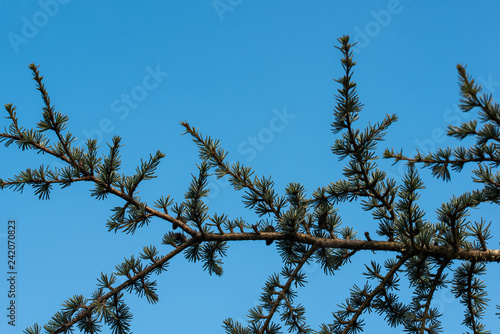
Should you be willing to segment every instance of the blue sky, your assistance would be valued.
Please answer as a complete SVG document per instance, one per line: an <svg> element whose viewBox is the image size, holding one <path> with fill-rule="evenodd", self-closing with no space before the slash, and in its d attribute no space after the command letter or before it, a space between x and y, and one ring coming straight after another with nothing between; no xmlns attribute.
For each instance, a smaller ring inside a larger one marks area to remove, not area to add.
<svg viewBox="0 0 500 334"><path fill-rule="evenodd" d="M303 183L310 195L314 189L340 178L343 164L329 151L335 138L330 129L337 85L333 80L342 75L336 38L348 33L357 42L355 76L361 101L366 105L358 126L381 120L386 113L396 113L400 120L390 129L384 147L402 148L407 154L458 144L444 135L447 125L469 120L473 116L459 112L456 64L461 62L484 88L498 97L500 89L500 69L497 55L500 50L500 4L496 1L451 1L429 2L405 0L363 1L252 1L238 0L85 2L65 0L1 1L0 31L0 102L16 104L22 126L33 127L41 117L42 103L27 64L38 63L53 104L70 118L69 130L82 141L90 137L98 139L102 149L115 133L123 137L123 172L132 173L139 162L158 149L167 154L158 170L159 178L141 186L142 199L150 202L168 193L180 202L199 161L195 144L184 133L179 121L187 121L206 135L220 139L231 159L252 167L258 175L271 175L280 194L291 180ZM8 190L0 191L1 249L6 254L6 222L11 218L17 221L18 272L17 327L8 326L5 316L7 281L0 281L1 333L18 333L35 322L46 323L66 299L78 293L89 297L101 272L109 273L126 257L138 254L145 245L155 244L163 254L171 250L158 244L169 226L157 220L132 235L107 233L105 224L111 208L122 203L114 197L100 202L90 197L89 185L80 184L61 190L55 188L49 201L39 201L28 188L22 195ZM172 260L169 271L158 278L160 302L153 306L133 295L125 295L134 315L133 332L222 333L222 321L228 317L245 322L247 310L255 305L267 277L282 268L274 248L255 242L231 245L222 278L209 276L199 264L188 263L181 258ZM332 321L331 313L344 301L352 284L364 285L362 262L383 258L387 255L361 254L334 277L325 277L317 264L306 268L309 284L298 291L311 325ZM453 175L452 182L444 183L431 178L428 170L420 171L428 187L422 193L421 205L428 213L427 219L435 220L435 209L453 194L469 189L472 185L465 169L464 175ZM256 216L241 204L240 196L226 182L211 179L210 211L254 221ZM7 178L26 168L44 165L59 166L53 158L20 151L13 146L1 149L0 177ZM447 291L437 294L436 306L444 313L445 334L461 331L463 309ZM376 223L355 202L338 208L345 224L375 235ZM492 301L484 322L490 330L498 327L499 319L494 315L499 293L498 270L493 264L486 279ZM385 326L383 319L367 315L367 332ZM498 217L498 207L484 206L480 214L488 221ZM381 166L398 179L404 170L383 160ZM2 276L6 271L6 255L2 259ZM388 333L401 333L402 329L383 329ZM494 238L490 244L493 248L500 241ZM8 124L2 117L1 128Z"/></svg>

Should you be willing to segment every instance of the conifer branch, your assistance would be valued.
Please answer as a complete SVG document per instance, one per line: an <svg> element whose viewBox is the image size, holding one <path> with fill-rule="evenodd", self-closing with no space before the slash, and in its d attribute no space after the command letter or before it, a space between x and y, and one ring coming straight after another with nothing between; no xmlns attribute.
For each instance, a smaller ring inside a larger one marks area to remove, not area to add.
<svg viewBox="0 0 500 334"><path fill-rule="evenodd" d="M486 271L485 263L470 261L463 264L455 271L452 290L456 298L461 298L460 302L466 306L465 316L463 323L471 329L473 330L473 333L484 334L491 333L486 331L485 327L480 321L484 314L489 299L486 298L487 294L484 282L479 280L478 276L484 275Z"/></svg>
<svg viewBox="0 0 500 334"><path fill-rule="evenodd" d="M350 319L345 325L341 332L339 330L338 333L346 334L350 333L353 329L360 329L361 322L357 322L359 317L367 308L369 308L374 298L383 292L387 285L390 284L394 276L400 268L411 256L410 254L404 254L399 258L398 262L393 265L389 271L383 278L378 286L370 293L365 295L363 301L359 307L355 310L353 315ZM339 318L341 325L345 322Z"/></svg>
<svg viewBox="0 0 500 334"><path fill-rule="evenodd" d="M199 232L197 232L187 225L187 223L180 219L175 218L168 214L161 212L150 207L146 205L144 207L144 211L156 217L163 219L172 223L179 227L184 231L189 234L193 236L197 236ZM113 194L123 199L132 205L140 208L141 202L135 198L108 185L107 190L111 194ZM94 177L93 181L97 183L103 183Z"/></svg>
<svg viewBox="0 0 500 334"><path fill-rule="evenodd" d="M67 135L65 139L60 132L66 128L65 122L66 124L68 120L68 116L64 115L59 112L55 112L55 107L51 105L49 96L42 81L44 77L39 75L38 67L33 63L28 66L33 71L33 80L35 80L37 84L37 89L41 94L45 105L43 108L44 111L43 116L44 120L38 123L38 126L41 131L53 130L57 136L58 139L63 148L64 153L71 162L71 165L81 167L81 165L75 161L75 159L71 152L70 143L76 139L72 135Z"/></svg>
<svg viewBox="0 0 500 334"><path fill-rule="evenodd" d="M200 241L193 237L192 239L188 240L168 254L159 259L153 264L134 274L134 276L130 276L127 280L118 286L112 289L106 294L101 296L95 300L95 303L102 304L112 297L116 296L124 290L129 289L138 282L142 280L154 271L163 266L171 259L178 254L193 244ZM58 326L59 327L50 333L52 334L65 333L72 330L73 326L86 318L91 316L96 308L97 306L91 305L67 322Z"/></svg>
<svg viewBox="0 0 500 334"><path fill-rule="evenodd" d="M233 241L256 240L270 241L287 240L308 245L317 245L323 248L376 251L386 251L400 253L410 253L413 255L431 256L442 259L449 259L468 260L480 262L500 262L500 250L496 249L489 249L485 251L478 249L460 248L455 251L448 246L431 245L423 248L417 247L413 248L401 243L386 241L347 240L338 238L336 239L319 237L302 233L262 232L258 234L254 233L226 233L222 235L218 233L206 233L203 238L204 241Z"/></svg>
<svg viewBox="0 0 500 334"><path fill-rule="evenodd" d="M287 296L293 282L296 281L301 269L315 251L317 248L317 246L311 246L308 250L297 263L295 269L290 273L287 282L282 286L278 286L281 290L277 295L276 299L272 301L272 306L267 316L264 316L265 320L264 324L260 328L257 333L262 334L269 332L269 327L273 316L276 312L281 304L281 300L285 300L289 309L292 309L289 298ZM303 332L302 326L296 324L291 328L297 327L298 332L301 333ZM297 321L297 318L292 320Z"/></svg>
<svg viewBox="0 0 500 334"><path fill-rule="evenodd" d="M469 270L467 274L467 289L466 300L468 312L471 315L470 320L470 326L474 333L478 333L477 328L479 324L477 324L476 319L477 318L473 315L477 312L473 304L473 293L472 289L473 281L473 274L475 267L476 263L472 262Z"/></svg>
<svg viewBox="0 0 500 334"><path fill-rule="evenodd" d="M438 318L437 312L430 312L430 307L435 293L438 287L444 285L444 271L448 266L450 262L450 259L445 259L441 264L437 270L436 274L432 275L433 279L429 287L426 287L425 292L423 298L425 298L425 304L419 307L424 309L420 319L415 319L420 322L420 326L416 330L422 333L427 330L429 331L427 324L428 321L430 321L432 330L437 331L439 328L439 324L436 320L437 316Z"/></svg>
<svg viewBox="0 0 500 334"><path fill-rule="evenodd" d="M461 95L460 108L463 112L468 112L475 108L478 110L479 120L485 125L482 129L476 130L477 120L462 123L458 126L449 126L447 135L462 140L472 135L476 140L476 144L469 148L459 147L452 149L439 149L434 153L430 152L426 156L419 153L413 158L405 157L402 152L396 154L393 149L384 151L384 158L393 158L395 162L406 161L411 164L416 163L423 163L424 167L430 167L433 175L444 180L450 180L449 166L456 171L461 171L464 165L468 163L477 163L479 168L473 171L478 177L477 182L490 184L499 183L500 174L496 173L493 181L492 174L487 172L481 164L486 163L495 167L500 166L500 105L494 102L491 94L478 95L482 89L466 71L464 66L457 65ZM491 197L486 200L497 202L500 197L499 191L490 192Z"/></svg>
<svg viewBox="0 0 500 334"><path fill-rule="evenodd" d="M250 177L253 173L250 168L242 166L238 163L232 166L224 162L227 152L219 148L220 142L209 137L204 138L197 130L193 128L186 122L181 122L181 124L192 137L194 142L198 145L200 153L200 158L204 161L210 163L210 166L216 167L218 177L229 175L231 181L236 191L246 187L250 193L245 198L247 199L246 203L248 207L252 207L257 206L257 213L262 216L267 213L273 213L276 220L279 221L280 217L280 209L282 205L282 201L276 202L274 192L272 189L273 182L264 178L260 181L257 177L253 183ZM262 202L265 205L257 205Z"/></svg>
<svg viewBox="0 0 500 334"><path fill-rule="evenodd" d="M394 201L396 193L394 181L386 179L385 173L377 169L373 160L377 159L374 153L378 142L382 140L388 127L398 119L395 115L387 115L381 123L370 126L363 132L353 127L353 123L359 118L358 114L363 108L356 91L356 83L352 81L352 68L357 64L353 60L353 56L348 35L338 39L341 46L337 47L342 53L343 57L341 61L346 75L335 81L342 85L342 89L338 89L337 104L335 114L336 119L332 124L334 134L346 130L341 139L336 140L331 152L338 155L341 160L349 156L351 159L343 174L350 179L347 183L340 181L329 187L328 192L335 200L342 200L346 194L352 194L353 198L360 196L369 198L361 203L368 210L375 209L373 213L376 218L385 220L380 227L381 234L387 236L389 240L393 240L393 228L389 222L396 221L396 214L394 210Z"/></svg>

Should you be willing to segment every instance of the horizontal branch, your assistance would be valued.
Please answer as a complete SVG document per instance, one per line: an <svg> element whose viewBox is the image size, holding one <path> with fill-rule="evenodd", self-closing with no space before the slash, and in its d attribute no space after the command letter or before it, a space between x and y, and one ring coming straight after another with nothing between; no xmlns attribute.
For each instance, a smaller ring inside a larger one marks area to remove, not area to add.
<svg viewBox="0 0 500 334"><path fill-rule="evenodd" d="M420 162L427 164L456 164L469 163L473 162L478 163L489 162L496 163L500 163L500 159L496 157L482 157L478 158L456 159L443 159L441 160L422 157L418 157L410 158L402 156L394 156L397 160L401 160L415 163Z"/></svg>
<svg viewBox="0 0 500 334"><path fill-rule="evenodd" d="M63 180L58 179L56 180L42 180L42 179L26 181L10 181L1 183L2 188L3 187L8 187L20 184L62 184L70 182L87 181L94 181L92 177L90 176L85 176L81 177L77 177L69 179Z"/></svg>
<svg viewBox="0 0 500 334"><path fill-rule="evenodd" d="M429 246L424 248L407 246L401 243L390 241L377 241L373 240L369 241L364 240L328 239L317 237L311 235L299 233L271 232L260 232L259 234L251 233L235 233L215 234L209 233L205 234L202 241L230 241L261 240L271 241L278 240L290 240L306 244L319 246L325 248L332 248L356 250L384 251L397 252L402 254L419 255L423 255L436 258L464 260L483 262L500 262L500 249L493 249L483 250L459 248L456 251L451 248L442 246Z"/></svg>

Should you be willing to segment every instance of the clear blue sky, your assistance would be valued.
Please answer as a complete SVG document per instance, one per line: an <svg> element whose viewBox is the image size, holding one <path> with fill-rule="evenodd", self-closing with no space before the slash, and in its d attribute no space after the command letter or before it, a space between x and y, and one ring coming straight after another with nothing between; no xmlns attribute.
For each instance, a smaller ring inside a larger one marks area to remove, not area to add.
<svg viewBox="0 0 500 334"><path fill-rule="evenodd" d="M310 195L314 189L340 178L342 165L329 150L335 138L330 129L337 87L332 79L341 76L340 53L335 48L337 38L348 33L357 42L355 78L364 107L360 124L379 121L387 113L397 113L399 120L388 133L386 147L404 148L405 153L458 144L444 135L447 124L468 120L472 116L459 113L456 63L467 64L471 74L498 98L500 90L500 68L497 57L500 50L500 4L496 1L274 1L270 2L241 0L80 2L66 0L0 1L0 29L0 103L15 103L22 126L33 127L40 118L42 103L27 64L38 63L55 107L70 117L69 129L81 140L96 137L103 148L115 133L123 137L122 154L125 172L132 173L139 161L160 148L167 156L159 168L159 178L142 186L142 198L149 202L168 193L180 202L199 161L196 147L178 123L184 119L204 133L220 139L230 158L250 166L260 175L272 175L280 194L289 181L302 182ZM18 224L18 309L16 329L6 325L7 280L0 280L1 333L18 333L35 322L46 323L64 300L78 293L89 297L101 272L110 273L123 258L138 254L145 245L156 244L163 254L171 249L158 244L169 227L164 221L155 220L132 236L105 232L110 209L122 203L116 199L98 201L90 197L89 184L79 184L63 190L55 188L49 201L39 201L29 188L22 194L6 190L0 192L2 278L6 272L6 221L14 218ZM231 245L222 278L208 276L199 264L188 263L181 258L172 260L169 271L158 278L160 302L153 306L133 295L125 295L134 315L132 329L137 333L221 333L224 318L246 321L247 310L255 305L267 277L282 268L274 248L256 242ZM310 324L317 329L319 322L332 323L331 314L345 299L352 284L364 285L362 262L385 257L361 253L335 277L326 277L316 264L307 269L309 284L298 291ZM434 222L436 208L453 194L471 188L470 178L454 175L451 183L436 182L427 170L420 172L428 184L420 203ZM211 180L210 211L254 221L257 217L242 206L240 196L226 184ZM26 168L46 164L58 166L53 158L20 151L13 146L1 149L0 177L7 178ZM449 292L439 292L436 304L444 314L445 334L466 330L461 326L463 309ZM345 224L361 232L376 230L376 222L355 203L339 207ZM493 264L486 279L492 302L484 322L489 329L497 329L500 321L494 313L499 300L499 270ZM366 332L377 332L386 326L382 318L368 316ZM487 221L498 218L498 207L485 206L481 212ZM397 178L401 178L401 170L382 160L381 165ZM387 333L401 333L402 329L383 329ZM498 246L498 233L489 246ZM1 128L8 124L2 117Z"/></svg>

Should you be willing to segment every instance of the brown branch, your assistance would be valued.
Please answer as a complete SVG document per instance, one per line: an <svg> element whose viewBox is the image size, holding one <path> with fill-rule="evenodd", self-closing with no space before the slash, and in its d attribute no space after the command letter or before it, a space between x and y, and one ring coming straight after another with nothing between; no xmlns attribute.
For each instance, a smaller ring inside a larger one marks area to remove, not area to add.
<svg viewBox="0 0 500 334"><path fill-rule="evenodd" d="M116 295L128 287L134 284L136 281L141 280L147 275L157 268L162 266L166 262L182 251L190 246L195 243L199 242L198 238L193 238L176 248L171 252L160 259L155 263L133 276L117 287L113 289L106 294L100 297L95 301L98 303L103 303L113 296ZM68 330L75 324L86 317L90 317L92 312L96 306L90 306L84 311L79 314L70 321L53 332L52 334L62 333Z"/></svg>
<svg viewBox="0 0 500 334"><path fill-rule="evenodd" d="M70 151L68 144L62 136L59 129L57 128L55 118L54 120L54 115L53 111L54 107L50 105L50 98L48 94L42 81L43 77L39 75L38 67L34 64L30 64L30 68L34 74L34 79L37 83L38 87L37 88L40 92L46 106L46 110L49 114L49 118L52 126L53 131L55 132L61 145L62 145L67 156L74 166L78 165L78 166L82 167L74 158ZM90 175L89 173L83 172L84 175Z"/></svg>
<svg viewBox="0 0 500 334"><path fill-rule="evenodd" d="M199 237L200 233L194 230L185 223L181 219L177 219L163 212L154 209L146 205L145 210L146 212L150 213L155 216L170 222L175 225L175 224L179 226L182 230L194 237ZM103 185L107 188L106 190L110 193L115 195L138 207L141 202L129 195L113 187L106 184L101 180L94 176L93 175L93 179L95 183Z"/></svg>
<svg viewBox="0 0 500 334"><path fill-rule="evenodd" d="M43 152L54 156L62 160L70 165L74 167L75 166L69 158L62 154L60 154L36 142L32 141L30 143L31 145L36 147L36 149L43 151ZM5 133L1 133L0 136L6 138L17 140L19 140L23 139L23 138L19 136L15 136ZM83 166L82 166L75 162L76 166L77 166L81 167L84 171Z"/></svg>
<svg viewBox="0 0 500 334"><path fill-rule="evenodd" d="M38 179L40 180L20 181L12 181L4 182L0 185L3 187L7 187L12 185L25 184L43 184L41 183L48 184L46 183L53 184L58 184L71 182L84 181L93 181L92 177L90 176L82 176L84 177L73 178L70 180L44 180Z"/></svg>
<svg viewBox="0 0 500 334"><path fill-rule="evenodd" d="M115 195L125 200L129 203L139 208L140 203L137 199L107 184L103 181L93 175L86 175L86 176L79 178L72 179L75 181L92 181L97 184L106 187L107 192ZM199 232L197 232L192 229L185 223L181 219L176 219L168 214L161 212L150 207L146 205L145 210L149 213L157 217L161 218L179 226L183 230L187 233L193 236L197 236ZM74 165L68 158L53 151L43 146L33 143L37 148L41 149L47 153L52 155L66 162L73 167L77 169L84 174L87 174L82 166L78 164ZM65 181L55 181L44 181L40 183L61 183ZM13 182L7 182L2 185L7 185Z"/></svg>
<svg viewBox="0 0 500 334"><path fill-rule="evenodd" d="M273 316L279 306L281 301L285 296L286 292L288 292L295 278L303 266L309 258L314 252L318 248L314 244L303 256L301 260L298 262L296 267L285 284L282 289L278 294L277 299L273 302L273 306L266 317L266 321L261 328L258 333L262 334L267 330Z"/></svg>
<svg viewBox="0 0 500 334"><path fill-rule="evenodd" d="M119 190L107 184L95 176L88 174L82 166L76 162L72 161L68 157L58 153L46 147L35 142L31 142L31 144L40 150L62 160L77 170L85 176L74 181L92 181L97 184L105 187L107 192L115 195L125 200L131 204L139 207L140 202L136 199L122 191ZM199 233L192 229L185 223L179 219L176 219L168 214L161 212L146 205L146 211L157 217L161 218L179 226L184 231L192 236L197 236ZM17 140L22 139L19 137L6 134L2 134L2 136ZM56 182L48 182L51 183L58 183Z"/></svg>
<svg viewBox="0 0 500 334"><path fill-rule="evenodd" d="M474 315L477 311L474 310L472 303L472 285L473 273L475 269L476 263L475 261L471 261L471 264L469 270L467 274L467 307L469 310L470 314L471 326L475 334L477 331L476 327L477 327L476 321Z"/></svg>
<svg viewBox="0 0 500 334"><path fill-rule="evenodd" d="M347 325L342 332L344 334L349 332L349 331L356 322L358 318L363 312L367 307L369 307L373 299L381 292L382 292L385 287L393 276L399 269L412 255L406 254L400 258L398 262L394 265L381 282L370 294L363 302L359 307Z"/></svg>
<svg viewBox="0 0 500 334"><path fill-rule="evenodd" d="M496 158L489 158L485 157L468 159L454 160L439 160L420 158L421 159L409 158L402 156L398 156L400 157L394 157L398 160L402 160L415 163L416 162L421 162L427 164L459 164L473 162L492 162L499 163L500 159Z"/></svg>
<svg viewBox="0 0 500 334"><path fill-rule="evenodd" d="M367 192L361 195L363 195L377 199L390 213L390 220L394 221L396 217L393 206L391 204L384 196L377 191L376 186L377 182L370 182L368 172L365 161L358 161L361 168L360 173L365 184L365 189L359 189ZM349 50L349 46L347 50L342 50L347 61L345 68L346 73L345 76L346 80L344 83L343 98L346 103L352 99L351 94L351 90L355 90L355 83L352 87L350 82L351 75L350 70L356 64L349 61L352 56L348 51ZM357 139L353 132L352 128L351 111L347 111L346 116L346 124L349 137L349 141L356 153L361 153L362 150L358 144Z"/></svg>
<svg viewBox="0 0 500 334"><path fill-rule="evenodd" d="M206 233L201 241L251 241L264 240L268 241L285 240L293 241L325 248L359 250L386 251L400 253L408 253L413 256L418 255L434 257L435 258L465 260L481 262L500 262L500 249L489 249L486 251L475 249L458 248L455 252L451 247L430 245L423 248L415 247L411 247L402 243L387 241L376 241L354 240L322 238L311 235L300 233L278 232L266 232L260 231L260 234L252 233L226 233L222 235L214 233Z"/></svg>
<svg viewBox="0 0 500 334"><path fill-rule="evenodd" d="M219 159L217 152L206 145L202 137L186 122L180 122L192 136L208 150L210 151L210 155L212 159L216 162L219 168L223 169L226 173L230 175L244 184L246 188L255 193L259 196L259 198L267 204L277 220L279 220L281 216L279 211L274 207L272 199L267 201L264 197L264 195L255 188L252 183L249 183L244 180L237 174L233 173L230 168L227 168L223 161L223 159Z"/></svg>
<svg viewBox="0 0 500 334"><path fill-rule="evenodd" d="M421 320L420 331L423 333L426 327L425 326L430 307L434 294L437 289L437 286L439 282L440 277L441 278L446 267L450 261L449 259L446 259L441 265L437 272L436 273L432 283L431 288L428 295L427 295L424 312L420 320Z"/></svg>

